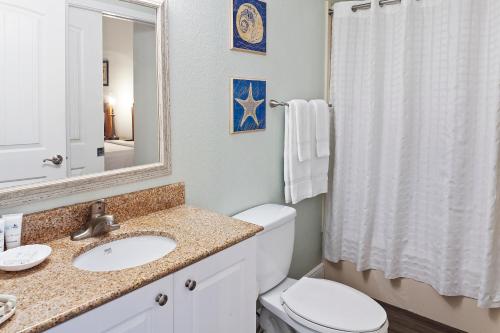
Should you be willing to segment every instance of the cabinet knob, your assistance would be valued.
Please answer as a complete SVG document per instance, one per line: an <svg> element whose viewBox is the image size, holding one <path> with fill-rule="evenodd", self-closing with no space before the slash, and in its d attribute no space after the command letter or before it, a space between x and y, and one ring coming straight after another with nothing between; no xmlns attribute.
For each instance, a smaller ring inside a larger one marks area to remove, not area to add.
<svg viewBox="0 0 500 333"><path fill-rule="evenodd" d="M197 285L196 281L189 279L188 279L185 284L185 287L189 289L191 291L193 291L196 287L196 283Z"/></svg>
<svg viewBox="0 0 500 333"><path fill-rule="evenodd" d="M168 296L160 293L156 296L155 300L160 306L164 306L167 302L168 300Z"/></svg>

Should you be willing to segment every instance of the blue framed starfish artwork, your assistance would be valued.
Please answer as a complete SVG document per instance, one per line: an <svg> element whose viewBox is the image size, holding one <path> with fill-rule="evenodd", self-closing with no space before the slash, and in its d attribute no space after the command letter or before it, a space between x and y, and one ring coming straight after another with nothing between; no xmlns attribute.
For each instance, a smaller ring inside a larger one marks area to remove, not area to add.
<svg viewBox="0 0 500 333"><path fill-rule="evenodd" d="M233 78L235 79L231 79L231 115L230 130L232 134L263 130L266 128L266 81L261 80L239 79Z"/></svg>
<svg viewBox="0 0 500 333"><path fill-rule="evenodd" d="M232 0L232 19L231 48L235 50L261 54L266 54L267 44L267 6L266 2L258 0Z"/></svg>

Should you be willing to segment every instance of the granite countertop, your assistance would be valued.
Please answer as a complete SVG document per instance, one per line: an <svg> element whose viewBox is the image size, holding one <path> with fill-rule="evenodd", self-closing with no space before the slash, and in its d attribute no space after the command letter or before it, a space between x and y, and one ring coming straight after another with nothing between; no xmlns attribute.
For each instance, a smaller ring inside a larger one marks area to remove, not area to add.
<svg viewBox="0 0 500 333"><path fill-rule="evenodd" d="M66 237L46 243L54 249L51 256L42 264L26 271L14 273L0 272L0 292L15 295L18 301L16 312L12 318L0 326L0 332L40 332L150 283L244 240L251 237L260 231L261 227L205 210L182 205L174 208L131 219L121 224L121 228L106 236L75 242ZM176 240L177 246L175 250L164 257L145 265L114 272L91 272L80 270L72 266L72 259L86 250L113 240L141 234L164 235Z"/></svg>

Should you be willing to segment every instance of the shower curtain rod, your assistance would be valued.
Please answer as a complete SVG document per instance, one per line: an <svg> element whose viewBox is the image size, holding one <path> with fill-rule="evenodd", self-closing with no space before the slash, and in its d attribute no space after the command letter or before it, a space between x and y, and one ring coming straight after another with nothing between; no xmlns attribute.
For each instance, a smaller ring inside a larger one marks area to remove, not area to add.
<svg viewBox="0 0 500 333"><path fill-rule="evenodd" d="M353 12L355 12L359 10L370 9L371 7L371 3L361 3L363 4L353 5L351 8ZM391 5L400 4L401 2L401 0L380 0L379 2L379 6L382 7L386 5ZM333 15L334 11L333 9L330 9L329 12L330 15ZM421 0L416 0L419 1Z"/></svg>

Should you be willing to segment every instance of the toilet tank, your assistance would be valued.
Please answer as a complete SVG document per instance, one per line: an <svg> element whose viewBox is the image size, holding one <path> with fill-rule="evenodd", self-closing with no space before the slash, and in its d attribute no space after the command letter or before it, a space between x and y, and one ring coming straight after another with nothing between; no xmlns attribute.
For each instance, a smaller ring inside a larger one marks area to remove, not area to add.
<svg viewBox="0 0 500 333"><path fill-rule="evenodd" d="M276 204L266 204L244 211L232 217L261 226L265 229L257 234L257 282L260 294L264 293L276 286L287 277L291 262L293 250L296 210L290 207Z"/></svg>

